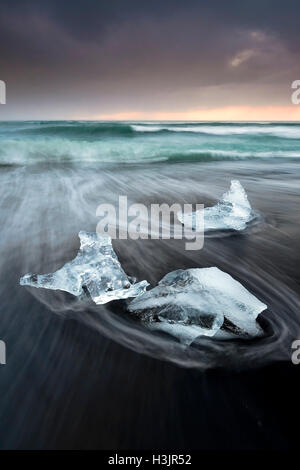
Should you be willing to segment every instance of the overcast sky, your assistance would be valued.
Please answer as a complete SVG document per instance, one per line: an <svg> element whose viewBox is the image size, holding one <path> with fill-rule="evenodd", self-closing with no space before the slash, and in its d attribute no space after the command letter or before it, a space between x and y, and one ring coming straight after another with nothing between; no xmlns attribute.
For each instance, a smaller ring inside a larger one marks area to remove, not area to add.
<svg viewBox="0 0 300 470"><path fill-rule="evenodd" d="M291 82L300 78L300 0L205 0L138 0L72 0L0 0L0 78L7 84L7 105L0 105L0 119L139 119L227 119L287 119L300 118L300 106L291 105Z"/></svg>

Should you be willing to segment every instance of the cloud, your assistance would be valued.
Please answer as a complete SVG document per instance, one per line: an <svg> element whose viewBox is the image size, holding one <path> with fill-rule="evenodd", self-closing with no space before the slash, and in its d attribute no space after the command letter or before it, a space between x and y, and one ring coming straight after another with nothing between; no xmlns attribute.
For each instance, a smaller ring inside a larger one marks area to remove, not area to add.
<svg viewBox="0 0 300 470"><path fill-rule="evenodd" d="M238 53L232 58L230 62L231 66L236 67L240 66L242 64L247 61L251 58L256 54L255 50L250 49L246 49Z"/></svg>
<svg viewBox="0 0 300 470"><path fill-rule="evenodd" d="M291 0L293 7L283 9L279 1L246 0L242 2L218 0L207 2L191 0L188 6L180 0L130 0L124 5L124 0L73 0L71 9L68 3L55 0L27 0L0 0L0 40L2 47L0 58L1 79L6 81L9 92L6 106L1 108L1 118L21 118L36 119L78 116L107 115L119 113L135 113L142 108L146 113L175 112L181 113L193 108L219 108L254 105L283 105L290 102L290 83L298 78L299 48L295 46L299 31L297 19L300 13L300 4Z"/></svg>

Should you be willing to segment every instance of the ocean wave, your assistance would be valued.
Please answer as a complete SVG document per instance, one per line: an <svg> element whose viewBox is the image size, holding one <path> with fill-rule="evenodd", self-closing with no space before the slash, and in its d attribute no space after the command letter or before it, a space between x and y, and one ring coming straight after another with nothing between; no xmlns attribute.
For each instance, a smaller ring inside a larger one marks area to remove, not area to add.
<svg viewBox="0 0 300 470"><path fill-rule="evenodd" d="M171 161L204 161L218 161L223 160L227 161L238 160L251 159L284 158L300 158L300 151L296 152L288 151L269 151L247 152L231 150L226 151L224 150L192 150L184 153L176 153L169 155L168 160Z"/></svg>
<svg viewBox="0 0 300 470"><path fill-rule="evenodd" d="M158 142L155 146L153 142L142 141L133 143L124 140L97 141L75 140L51 137L53 138L7 139L1 139L0 148L0 165L18 165L45 162L93 162L118 164L119 163L130 164L135 163L139 164L157 162L204 162L242 160L249 159L300 158L300 150L273 150L267 151L230 149L226 150L209 148L194 147L189 144L173 145L169 142L165 143Z"/></svg>
<svg viewBox="0 0 300 470"><path fill-rule="evenodd" d="M272 137L284 139L300 139L300 125L293 123L262 123L258 122L254 123L231 123L227 122L217 123L191 122L192 123L182 122L112 122L86 121L27 121L25 122L4 122L0 123L0 135L7 135L23 137L48 137L67 138L77 140L96 140L117 137L123 138L138 137L159 134L181 134L221 136L264 137Z"/></svg>
<svg viewBox="0 0 300 470"><path fill-rule="evenodd" d="M118 142L88 141L82 140L80 141L62 138L53 138L7 139L0 140L0 164L4 165L8 164L13 165L32 164L42 162L81 162L86 163L90 162L109 163L144 163L168 160L169 152L161 152L151 146L139 145L132 145L127 142Z"/></svg>
<svg viewBox="0 0 300 470"><path fill-rule="evenodd" d="M100 122L66 121L36 122L26 121L28 122L12 123L5 123L5 125L0 127L0 132L13 133L26 137L28 136L63 137L77 139L93 139L104 137L111 137L115 136L124 137L129 137L135 134L134 129L129 124L108 122Z"/></svg>
<svg viewBox="0 0 300 470"><path fill-rule="evenodd" d="M205 134L217 136L238 135L261 136L259 135L276 137L288 139L300 139L300 126L295 126L259 125L186 125L182 126L178 125L132 125L132 129L136 132L140 132L144 133L149 132L155 133L160 132L167 132L190 133Z"/></svg>

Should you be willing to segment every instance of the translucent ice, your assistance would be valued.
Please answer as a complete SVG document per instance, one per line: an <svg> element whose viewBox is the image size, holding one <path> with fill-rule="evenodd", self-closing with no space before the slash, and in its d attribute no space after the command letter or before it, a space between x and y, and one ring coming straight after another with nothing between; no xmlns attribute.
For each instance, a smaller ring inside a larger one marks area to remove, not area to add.
<svg viewBox="0 0 300 470"><path fill-rule="evenodd" d="M168 274L160 281L156 287L131 301L128 308L130 312L135 314L142 320L149 323L149 327L167 332L174 336L179 338L181 342L188 344L201 335L214 336L221 327L244 336L255 336L260 334L261 330L256 321L257 315L268 307L250 293L237 281L228 274L215 267L210 268L198 268L174 271Z"/></svg>
<svg viewBox="0 0 300 470"><path fill-rule="evenodd" d="M135 284L132 279L128 277L122 268L118 259L113 249L110 237L101 236L96 233L90 233L82 231L79 232L80 244L80 249L75 259L67 263L61 268L54 273L46 274L26 274L20 280L20 284L39 288L40 287L49 289L66 291L76 296L80 296L87 290L93 300L96 304L103 304L116 299L123 299L137 296L145 292L148 282L144 281Z"/></svg>
<svg viewBox="0 0 300 470"><path fill-rule="evenodd" d="M210 207L204 209L204 231L217 230L228 230L228 229L240 231L245 229L247 224L256 217L252 209L248 200L246 192L238 180L232 180L230 188L222 197L218 203L214 206ZM199 211L191 213L186 213L178 212L177 216L180 222L189 228L196 229L196 215Z"/></svg>

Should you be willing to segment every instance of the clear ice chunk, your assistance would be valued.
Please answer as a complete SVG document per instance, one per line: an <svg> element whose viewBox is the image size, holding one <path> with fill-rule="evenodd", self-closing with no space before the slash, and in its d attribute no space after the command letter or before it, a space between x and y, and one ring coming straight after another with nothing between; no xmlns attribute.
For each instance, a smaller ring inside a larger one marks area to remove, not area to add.
<svg viewBox="0 0 300 470"><path fill-rule="evenodd" d="M252 209L244 189L238 180L232 180L230 188L222 197L218 203L215 206L204 208L204 231L219 230L235 230L240 231L245 229L248 223L256 217L256 215ZM196 228L196 216L199 211L188 213L178 212L177 214L178 220L188 228L195 230Z"/></svg>
<svg viewBox="0 0 300 470"><path fill-rule="evenodd" d="M261 330L256 321L257 315L268 307L260 301L238 282L228 274L215 267L210 268L197 268L173 271L160 280L157 286L131 301L128 307L129 311L137 316L143 321L148 323L151 328L167 332L176 337L185 344L190 344L199 335L214 336L221 327L239 335L254 336L261 334Z"/></svg>
<svg viewBox="0 0 300 470"><path fill-rule="evenodd" d="M20 278L20 284L40 288L45 288L55 290L62 290L70 293L76 296L82 296L87 289L93 301L97 304L104 304L113 300L138 296L144 293L149 283L145 280L135 284L133 279L128 277L122 268L116 254L113 249L112 245L111 238L107 236L101 236L96 233L92 233L81 231L79 232L80 244L80 248L76 258L66 264L54 273L46 274L27 274Z"/></svg>

